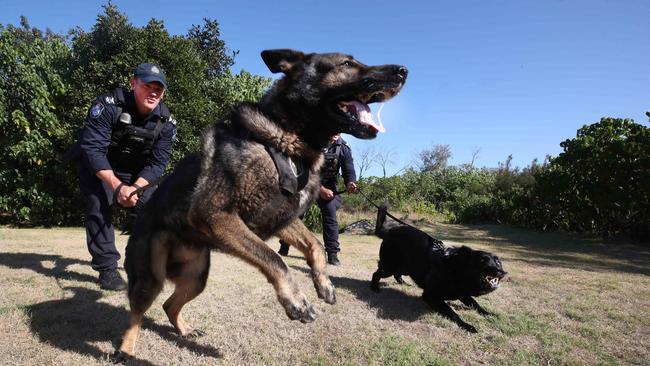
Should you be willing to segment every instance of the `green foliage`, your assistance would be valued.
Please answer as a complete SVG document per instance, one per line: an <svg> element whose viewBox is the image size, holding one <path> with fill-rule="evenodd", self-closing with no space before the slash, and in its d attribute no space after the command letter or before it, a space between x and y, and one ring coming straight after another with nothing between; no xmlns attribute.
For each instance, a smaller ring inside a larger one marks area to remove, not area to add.
<svg viewBox="0 0 650 366"><path fill-rule="evenodd" d="M30 27L26 19L22 18L20 27L7 26L0 34L0 213L5 217L10 215L15 222L26 223L34 220L49 223L59 223L52 218L65 216L65 210L71 206L59 198L70 191L62 185L65 181L65 171L56 165L56 152L66 142L66 130L60 103L66 92L67 86L60 69L66 66L70 51L62 38L48 35Z"/></svg>
<svg viewBox="0 0 650 366"><path fill-rule="evenodd" d="M425 149L419 153L419 165L420 171L424 172L435 171L445 168L449 159L451 156L451 150L449 145L435 145L430 149Z"/></svg>
<svg viewBox="0 0 650 366"><path fill-rule="evenodd" d="M193 42L196 49L198 49L202 59L206 61L208 67L205 71L207 76L211 78L217 77L228 71L228 68L234 64L234 57L237 55L238 51L232 53L232 56L228 55L228 51L223 40L220 39L220 32L218 22L215 20L204 18L204 24L200 26L198 25L193 25L188 32L187 38Z"/></svg>
<svg viewBox="0 0 650 366"><path fill-rule="evenodd" d="M322 215L320 210L317 204L313 204L304 214L303 221L310 230L314 232L322 232Z"/></svg>
<svg viewBox="0 0 650 366"><path fill-rule="evenodd" d="M459 223L490 222L506 223L545 230L554 229L600 234L605 236L630 235L639 239L650 239L650 129L627 119L602 118L601 122L579 128L576 138L562 142L563 153L540 164L536 160L523 170L511 166L511 155L496 169L476 169L469 165L442 168L420 172L409 170L401 176L382 178L371 177L362 179L358 186L376 203L387 202L394 208L404 212L433 210L446 215L450 221ZM346 198L346 205L364 209L370 209L363 198Z"/></svg>
<svg viewBox="0 0 650 366"><path fill-rule="evenodd" d="M538 183L531 198L540 204L539 208L531 213L546 219L542 221L549 227L608 235L627 233L639 237L648 237L650 225L650 129L627 119L602 118L600 122L579 129L575 138L560 143L564 151L558 157L551 159L549 169L538 174Z"/></svg>
<svg viewBox="0 0 650 366"><path fill-rule="evenodd" d="M98 95L117 87L129 88L129 81L136 66L143 62L159 63L166 74L169 86L164 99L178 122L178 140L174 147L170 168L186 154L196 150L201 132L205 126L222 118L236 102L258 99L270 83L269 79L253 75L243 70L237 75L228 71L237 52L230 52L221 38L217 21L205 19L203 25L193 25L186 36L170 35L160 20L152 19L142 28L134 27L115 5L108 3L89 32L76 28L66 37L30 28L25 18L21 19L21 27L0 27L0 214L4 221L20 223L80 224L83 204L77 187L76 168L57 162L57 156L74 142L92 100Z"/></svg>

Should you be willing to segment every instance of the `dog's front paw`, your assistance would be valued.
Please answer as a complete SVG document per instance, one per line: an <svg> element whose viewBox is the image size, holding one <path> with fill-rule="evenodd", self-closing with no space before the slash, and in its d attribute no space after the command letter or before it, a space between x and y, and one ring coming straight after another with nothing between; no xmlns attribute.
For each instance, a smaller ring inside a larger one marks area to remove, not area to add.
<svg viewBox="0 0 650 366"><path fill-rule="evenodd" d="M198 338L206 335L207 333L204 331L198 329L194 329L192 330L186 334L182 335L183 338L190 339Z"/></svg>
<svg viewBox="0 0 650 366"><path fill-rule="evenodd" d="M300 304L289 304L285 309L287 314L290 319L295 320L299 320L304 323L313 322L317 317L315 310L311 304L304 298Z"/></svg>
<svg viewBox="0 0 650 366"><path fill-rule="evenodd" d="M331 282L327 281L326 285L319 285L318 283L314 283L318 297L322 299L329 304L336 304L336 299L335 288Z"/></svg>
<svg viewBox="0 0 650 366"><path fill-rule="evenodd" d="M110 357L110 362L113 364L124 364L136 358L134 356L120 350L116 350Z"/></svg>

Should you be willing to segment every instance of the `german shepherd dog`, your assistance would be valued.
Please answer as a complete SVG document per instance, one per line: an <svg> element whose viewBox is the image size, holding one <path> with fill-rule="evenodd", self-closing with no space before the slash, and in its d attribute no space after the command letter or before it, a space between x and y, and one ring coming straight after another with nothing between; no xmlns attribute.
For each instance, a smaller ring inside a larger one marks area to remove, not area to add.
<svg viewBox="0 0 650 366"><path fill-rule="evenodd" d="M373 274L370 287L373 291L379 292L379 280L393 275L398 283L403 283L402 275L409 275L417 285L424 290L422 296L425 301L431 308L455 322L462 328L473 333L477 332L475 327L463 321L460 317L445 301L460 299L463 304L478 311L482 315L492 315L477 303L473 296L480 296L498 289L501 280L508 273L503 270L501 262L497 256L487 252L475 250L465 246L459 247L445 247L443 243L414 227L385 222L387 207L382 205L378 211L375 234L383 239L380 246L378 270Z"/></svg>
<svg viewBox="0 0 650 366"><path fill-rule="evenodd" d="M321 152L333 135L345 132L362 139L373 139L383 127L372 120L368 104L388 100L397 94L407 78L407 68L398 65L368 66L347 55L337 53L309 54L287 49L262 51L261 57L271 72L284 74L256 104L246 103L237 105L226 119L208 127L202 135L200 151L183 159L159 187L137 220L126 249L125 268L128 275L128 296L130 304L130 320L118 354L133 357L138 332L145 312L160 292L166 278L175 284L175 291L162 305L171 323L183 337L192 337L204 334L185 323L181 314L182 307L202 292L206 285L210 262L210 249L218 249L240 258L260 270L275 289L279 301L290 319L311 322L317 317L314 308L299 289L282 258L263 242L273 235L301 251L306 258L317 294L328 304L336 303L335 290L326 273L326 262L323 246L298 218L315 200L320 185L319 172L323 159ZM290 167L290 174L279 173L281 165Z"/></svg>

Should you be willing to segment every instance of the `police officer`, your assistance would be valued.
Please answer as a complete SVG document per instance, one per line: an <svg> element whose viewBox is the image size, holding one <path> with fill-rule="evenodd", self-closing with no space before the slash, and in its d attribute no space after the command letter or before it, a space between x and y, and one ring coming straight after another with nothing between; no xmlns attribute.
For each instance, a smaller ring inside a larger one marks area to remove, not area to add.
<svg viewBox="0 0 650 366"><path fill-rule="evenodd" d="M153 189L131 195L137 188L144 186L160 177L169 161L176 134L176 122L165 105L161 101L168 86L163 71L159 66L145 62L137 67L130 81L131 92L119 88L96 98L89 111L76 146L80 186L87 203L85 217L87 247L92 257L91 267L99 272L99 283L101 288L111 290L123 290L127 285L117 270L120 255L116 248L110 206L115 203L127 208L140 209L151 196Z"/></svg>
<svg viewBox="0 0 650 366"><path fill-rule="evenodd" d="M356 175L354 169L353 159L350 146L338 134L333 136L328 147L323 150L324 158L324 163L321 169L321 185L317 202L321 212L322 217L323 239L328 258L328 263L332 265L340 265L338 254L340 247L338 240L338 224L336 216L336 211L342 206L342 199L337 193L336 187L339 174L341 170L347 193L352 193L356 191ZM284 256L288 255L289 246L281 242L281 247L278 253Z"/></svg>

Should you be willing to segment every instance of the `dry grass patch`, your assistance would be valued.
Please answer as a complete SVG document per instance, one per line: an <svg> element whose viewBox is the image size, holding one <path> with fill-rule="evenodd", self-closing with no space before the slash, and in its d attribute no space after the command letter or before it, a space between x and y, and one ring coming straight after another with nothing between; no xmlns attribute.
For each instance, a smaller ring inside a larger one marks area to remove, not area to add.
<svg viewBox="0 0 650 366"><path fill-rule="evenodd" d="M286 260L297 282L319 311L319 318L311 325L288 321L270 286L257 270L223 253L213 253L211 273L206 291L187 306L183 313L191 324L209 334L193 341L177 337L160 307L172 289L167 287L148 313L136 350L142 364L167 365L446 365L483 363L512 365L567 364L650 364L650 254L647 250L621 243L605 243L558 234L545 234L497 226L464 226L427 223L423 228L450 245L465 245L498 253L509 275L500 289L477 300L497 316L484 318L454 301L453 305L463 318L480 329L478 335L468 334L444 318L431 312L419 297L422 291L413 285L399 285L389 278L383 281L383 291L377 295L368 289L369 280L376 267L379 239L368 236L341 236L343 265L329 270L337 290L338 303L332 307L317 299L304 261L293 249ZM86 365L109 364L109 355L116 349L127 321L126 295L99 290L88 258L83 229L0 229L0 346L3 350L2 364L36 365L47 364ZM126 237L118 236L120 250L123 254ZM278 244L274 240L268 244L277 250Z"/></svg>

